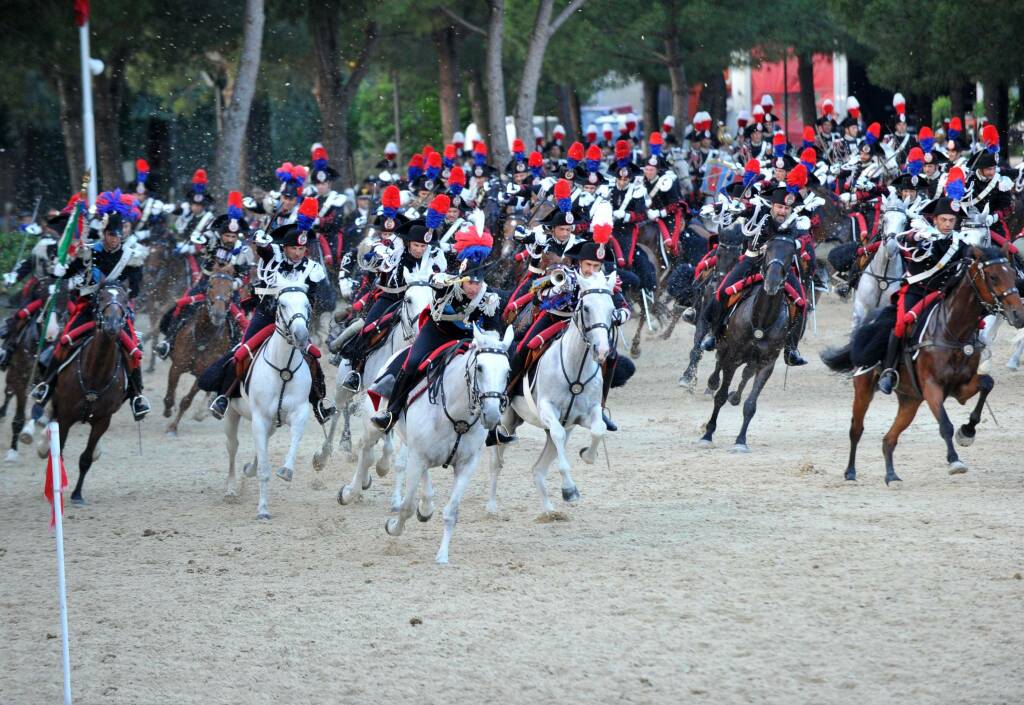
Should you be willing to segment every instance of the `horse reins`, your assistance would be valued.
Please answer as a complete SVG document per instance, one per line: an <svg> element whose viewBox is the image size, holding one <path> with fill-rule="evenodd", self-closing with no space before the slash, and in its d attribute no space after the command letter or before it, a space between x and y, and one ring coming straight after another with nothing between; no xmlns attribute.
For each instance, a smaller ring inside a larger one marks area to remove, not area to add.
<svg viewBox="0 0 1024 705"><path fill-rule="evenodd" d="M465 378L469 403L468 413L473 417L470 421L463 419L453 419L448 410L444 382L444 372L445 366L441 367L433 384L437 384L438 390L431 395L428 388L428 400L436 404L436 396L440 396L442 411L451 424L456 435L456 439L450 452L442 465L443 469L449 467L455 457L463 435L469 432L479 420L482 414L482 402L489 398L498 399L500 411L504 412L508 404L508 396L505 392L493 391L480 393L477 375L470 372L471 368L475 370L477 358L483 354L498 354L507 357L507 351L501 348L487 347L475 348L472 360L467 360L465 370Z"/></svg>
<svg viewBox="0 0 1024 705"><path fill-rule="evenodd" d="M582 394L586 387L597 375L602 366L596 363L594 372L584 381L582 379L583 371L587 361L587 355L582 355L580 366L577 372L575 381L570 380L565 364L562 352L564 346L559 344L559 361L564 380L569 384L569 390L571 395L569 403L561 419L561 424L564 425L573 407L576 397ZM587 289L580 292L576 310L573 315L572 320L580 330L589 347L593 347L586 335L591 331L602 328L606 330L610 340L612 336L612 329L610 325L603 322L598 322L588 326L585 319L585 309L582 301L587 294L607 294L610 298L612 294L611 289L601 289Z"/></svg>
<svg viewBox="0 0 1024 705"><path fill-rule="evenodd" d="M289 357L284 367L278 368L268 359L265 345L262 349L265 362L279 374L282 384L275 413L275 424L277 428L282 425L281 410L283 403L283 398L287 384L291 381L302 364L301 356L298 364L295 369L290 369L296 351L295 342L290 330L292 323L297 319L304 320L308 324L309 316L304 312L295 314L287 321L283 330L280 326L280 307L275 316L275 331L280 334L290 345ZM293 286L285 288L278 292L278 296L283 293L296 292L307 293L305 287Z"/></svg>

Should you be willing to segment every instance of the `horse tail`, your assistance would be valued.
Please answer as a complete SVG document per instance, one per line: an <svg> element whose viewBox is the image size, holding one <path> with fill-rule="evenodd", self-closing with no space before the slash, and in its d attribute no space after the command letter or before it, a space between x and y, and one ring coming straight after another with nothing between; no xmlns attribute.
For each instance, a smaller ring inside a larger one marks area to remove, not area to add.
<svg viewBox="0 0 1024 705"><path fill-rule="evenodd" d="M851 359L852 343L848 343L840 348L831 348L827 349L821 353L821 358L825 365L831 370L835 372L852 372L855 367Z"/></svg>

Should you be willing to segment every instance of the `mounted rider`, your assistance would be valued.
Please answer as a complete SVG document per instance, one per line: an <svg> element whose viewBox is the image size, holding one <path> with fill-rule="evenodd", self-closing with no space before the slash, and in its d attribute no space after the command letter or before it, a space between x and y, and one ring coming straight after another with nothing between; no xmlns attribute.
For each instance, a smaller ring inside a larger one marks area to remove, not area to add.
<svg viewBox="0 0 1024 705"><path fill-rule="evenodd" d="M320 263L308 257L308 240L317 218L318 206L315 198L310 197L303 200L294 224L283 224L269 234L261 230L255 233L253 241L258 259L254 279L254 294L258 302L239 346L215 363L201 376L201 388L208 389L213 386L219 393L209 408L216 418L222 418L227 409L231 396L239 383L233 361L244 360L245 356L254 358L261 344L274 333L277 315L277 298L280 290L289 287L304 287L311 306L320 287L330 286L325 269ZM311 368L312 380L309 399L318 422L323 424L338 410L325 404L326 388L322 369L318 361L319 351L310 346L303 353Z"/></svg>
<svg viewBox="0 0 1024 705"><path fill-rule="evenodd" d="M317 241L315 249L324 266L340 265L345 249L343 225L345 220L344 209L347 199L345 195L333 189L333 184L340 174L329 164L327 150L320 144L312 149L309 178L314 188L319 208L316 232Z"/></svg>
<svg viewBox="0 0 1024 705"><path fill-rule="evenodd" d="M418 334L407 354L398 356L385 375L394 375L394 383L388 395L388 406L370 419L380 431L390 431L406 406L408 395L419 379L422 364L439 348L460 340L472 338L473 326L500 332L503 328L499 316L500 299L497 293L489 291L483 277L486 268L483 264L493 247L493 238L488 230L482 230L483 222L480 218L456 235L454 249L461 264L456 277L441 272L434 275L431 284L435 290L433 303L421 318L421 326Z"/></svg>
<svg viewBox="0 0 1024 705"><path fill-rule="evenodd" d="M207 189L208 181L206 169L197 169L193 175L191 184L186 191L186 200L173 211L178 214L174 227L179 241L174 251L175 255L184 257L192 285L201 277L201 273L196 253L201 251L201 246L197 245L201 240L214 219L214 215L210 208L214 203L214 199Z"/></svg>
<svg viewBox="0 0 1024 705"><path fill-rule="evenodd" d="M131 240L124 242L132 224L141 214L132 198L117 191L101 193L97 199L94 214L88 227L100 237L100 241L80 247L74 260L68 266L57 262L51 270L56 277L70 280L69 287L78 293L70 316L54 349L43 355L50 354L41 382L30 392L33 400L44 406L53 392L53 382L64 358L58 352L77 343L89 330L96 314L93 304L93 294L102 287L114 284L123 287L128 295L129 307L125 314L125 327L120 339L129 370L128 394L134 419L141 420L150 410L150 404L142 394L143 388L140 364L142 353L134 327L133 302L140 292L145 251Z"/></svg>
<svg viewBox="0 0 1024 705"><path fill-rule="evenodd" d="M165 216L168 212L173 212L176 207L172 204L165 204L149 189L150 166L145 159L140 158L135 161L136 173L136 178L129 186L129 190L134 193L136 203L141 212L141 216L133 226L133 231L137 241L143 242L151 237L160 237L164 235L166 229Z"/></svg>
<svg viewBox="0 0 1024 705"><path fill-rule="evenodd" d="M1000 149L998 128L991 123L984 126L981 136L984 147L969 160L969 169L965 183L967 198L971 206L981 212L987 213L987 222L993 243L1001 247L1007 247L1013 238L1006 223L1006 218L1012 213L1013 201L1012 195L1013 181L1008 177L999 175L997 162Z"/></svg>

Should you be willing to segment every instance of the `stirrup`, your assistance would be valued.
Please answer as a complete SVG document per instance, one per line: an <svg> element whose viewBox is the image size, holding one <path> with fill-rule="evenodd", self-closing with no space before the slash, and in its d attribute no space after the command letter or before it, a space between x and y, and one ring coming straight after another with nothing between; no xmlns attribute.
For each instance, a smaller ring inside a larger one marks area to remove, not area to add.
<svg viewBox="0 0 1024 705"><path fill-rule="evenodd" d="M602 408L602 417L608 431L613 432L618 431L618 426L614 422L611 417L611 416L606 407Z"/></svg>
<svg viewBox="0 0 1024 705"><path fill-rule="evenodd" d="M353 370L351 370L346 377L341 386L345 389L352 392L353 394L358 393L362 383L362 378L360 373ZM354 376L354 386L351 382Z"/></svg>
<svg viewBox="0 0 1024 705"><path fill-rule="evenodd" d="M154 352L162 359L167 359L171 351L171 347L168 340L163 340L158 343L154 348Z"/></svg>
<svg viewBox="0 0 1024 705"><path fill-rule="evenodd" d="M703 351L708 352L715 350L716 342L716 337L713 333L708 333L701 342L701 346L700 346Z"/></svg>
<svg viewBox="0 0 1024 705"><path fill-rule="evenodd" d="M31 398L38 403L43 404L47 401L50 392L49 383L45 382L41 382L33 388L30 394Z"/></svg>
<svg viewBox="0 0 1024 705"><path fill-rule="evenodd" d="M694 324L696 320L697 313L694 307L690 306L685 309L682 314L681 317L683 321L690 324Z"/></svg>
<svg viewBox="0 0 1024 705"><path fill-rule="evenodd" d="M131 408L134 420L140 420L146 416L151 410L150 404L147 398L144 395L140 394L131 399Z"/></svg>
<svg viewBox="0 0 1024 705"><path fill-rule="evenodd" d="M898 386L900 382L899 372L894 368L890 367L883 370L880 375L877 383L877 387L883 394L891 394Z"/></svg>
<svg viewBox="0 0 1024 705"><path fill-rule="evenodd" d="M313 406L314 416L321 425L324 424L339 412L336 406L324 406L324 400L322 399L314 403Z"/></svg>
<svg viewBox="0 0 1024 705"><path fill-rule="evenodd" d="M226 395L220 393L212 402L208 408L213 416L218 420L222 419L226 411L230 401Z"/></svg>
<svg viewBox="0 0 1024 705"><path fill-rule="evenodd" d="M371 417L371 423L380 430L384 432L389 431L394 424L395 416L389 411L386 410Z"/></svg>

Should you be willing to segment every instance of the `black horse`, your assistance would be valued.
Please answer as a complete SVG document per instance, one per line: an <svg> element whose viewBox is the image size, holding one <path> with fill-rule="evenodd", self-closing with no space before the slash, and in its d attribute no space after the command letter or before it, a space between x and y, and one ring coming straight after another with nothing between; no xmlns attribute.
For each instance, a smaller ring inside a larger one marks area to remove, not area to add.
<svg viewBox="0 0 1024 705"><path fill-rule="evenodd" d="M709 389L716 389L712 414L706 425L700 444L710 447L720 411L727 400L734 406L739 404L743 390L751 378L756 378L743 408L744 420L732 450L740 452L750 452L745 440L748 427L756 411L758 396L773 372L776 360L786 341L790 325L789 304L783 287L789 269L794 266L798 244L793 238L778 236L769 241L760 271L764 282L751 285L752 290L732 310L716 345L716 368L708 383ZM739 386L731 394L729 390L734 374L742 365L744 369Z"/></svg>

